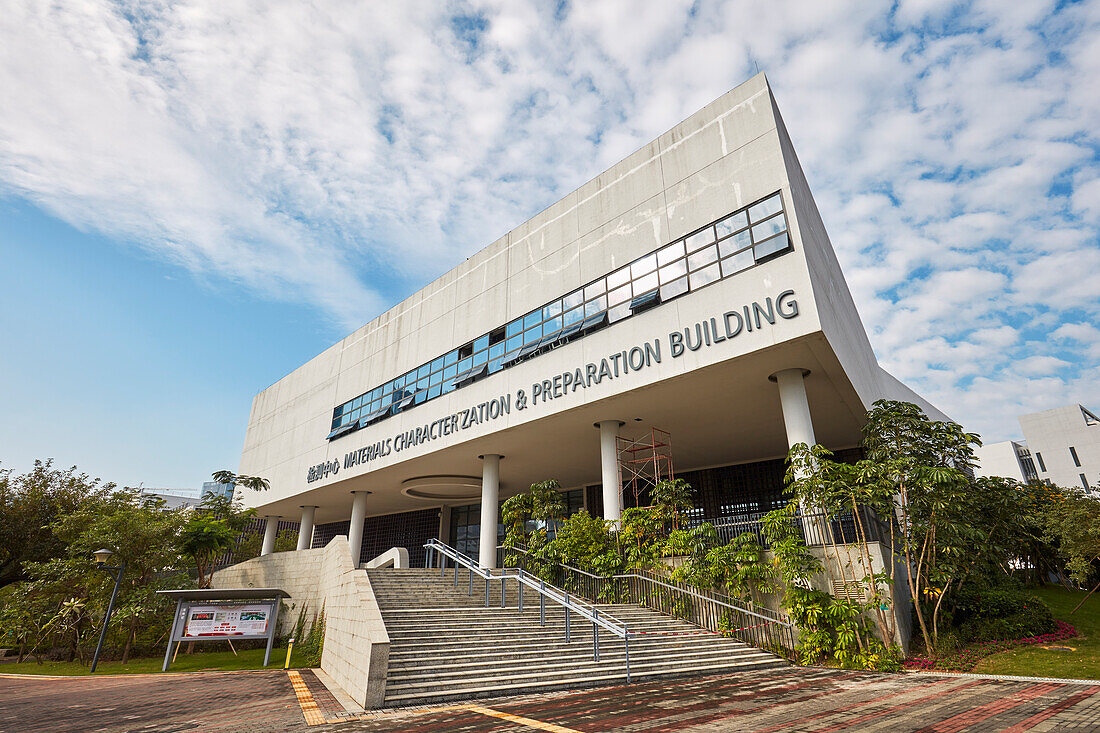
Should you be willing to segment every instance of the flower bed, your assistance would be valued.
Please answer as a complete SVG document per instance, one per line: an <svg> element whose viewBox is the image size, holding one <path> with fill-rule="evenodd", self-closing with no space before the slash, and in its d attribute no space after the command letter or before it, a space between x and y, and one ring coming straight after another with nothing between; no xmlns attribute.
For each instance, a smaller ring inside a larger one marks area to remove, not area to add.
<svg viewBox="0 0 1100 733"><path fill-rule="evenodd" d="M1022 646L1047 644L1076 636L1077 632L1073 626L1060 620L1055 620L1055 630L1050 633L1011 640L1000 640L981 642L937 658L918 656L911 657L905 660L904 666L910 670L969 672L980 660L989 655Z"/></svg>

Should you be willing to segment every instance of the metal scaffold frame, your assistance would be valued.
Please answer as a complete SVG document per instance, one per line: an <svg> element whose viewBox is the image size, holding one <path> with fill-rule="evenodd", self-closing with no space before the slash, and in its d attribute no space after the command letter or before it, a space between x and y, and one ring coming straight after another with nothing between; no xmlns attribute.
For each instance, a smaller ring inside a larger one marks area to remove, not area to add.
<svg viewBox="0 0 1100 733"><path fill-rule="evenodd" d="M658 428L651 428L648 432L634 438L619 436L617 440L617 449L623 496L633 495L636 506L643 506L652 503L647 499L652 496L652 491L660 481L674 480L674 474L670 433Z"/></svg>

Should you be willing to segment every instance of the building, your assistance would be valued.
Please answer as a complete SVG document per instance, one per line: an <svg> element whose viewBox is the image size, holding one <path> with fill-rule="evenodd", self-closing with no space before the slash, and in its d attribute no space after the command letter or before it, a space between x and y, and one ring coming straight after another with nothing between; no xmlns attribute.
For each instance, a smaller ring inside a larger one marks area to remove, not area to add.
<svg viewBox="0 0 1100 733"><path fill-rule="evenodd" d="M221 497L232 499L234 495L235 485L231 483L222 483L210 481L203 483L201 495L204 499L208 496Z"/></svg>
<svg viewBox="0 0 1100 733"><path fill-rule="evenodd" d="M161 489L149 489L141 488L140 493L144 496L148 496L163 499L168 509L176 509L197 506L201 501L198 490L182 488L178 489L167 488Z"/></svg>
<svg viewBox="0 0 1100 733"><path fill-rule="evenodd" d="M1033 458L1025 443L1013 441L1003 441L997 443L985 444L975 449L975 457L979 465L975 470L976 476L996 476L1014 479L1024 484L1039 480Z"/></svg>
<svg viewBox="0 0 1100 733"><path fill-rule="evenodd" d="M253 403L239 471L270 479L270 491L243 497L274 525L279 517L301 521L300 548L322 547L335 535L346 535L363 562L394 546L408 547L414 564L423 560L423 543L434 536L494 567L500 500L552 477L564 486L570 507L617 520L623 507L645 500L624 487L630 442L668 435L671 466L694 487L698 518L727 524L751 521L787 500L782 494L783 460L791 444L817 442L844 455L857 455L866 410L879 398L914 401L934 419L948 419L878 365L766 78L757 74L258 394Z"/></svg>
<svg viewBox="0 0 1100 733"><path fill-rule="evenodd" d="M1020 416L1019 423L1025 439L1024 443L1006 441L981 447L977 452L980 465L977 474L1004 476L1022 481L1041 480L1057 486L1077 488L1100 496L1100 418L1078 403Z"/></svg>

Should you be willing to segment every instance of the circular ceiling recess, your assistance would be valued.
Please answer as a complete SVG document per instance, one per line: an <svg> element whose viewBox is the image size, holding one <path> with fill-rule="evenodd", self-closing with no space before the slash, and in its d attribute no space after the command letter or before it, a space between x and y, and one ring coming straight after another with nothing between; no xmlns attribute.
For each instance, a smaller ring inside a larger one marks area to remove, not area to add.
<svg viewBox="0 0 1100 733"><path fill-rule="evenodd" d="M431 501L455 502L481 499L481 478L474 476L452 475L433 475L405 479L401 485L401 493L412 498Z"/></svg>

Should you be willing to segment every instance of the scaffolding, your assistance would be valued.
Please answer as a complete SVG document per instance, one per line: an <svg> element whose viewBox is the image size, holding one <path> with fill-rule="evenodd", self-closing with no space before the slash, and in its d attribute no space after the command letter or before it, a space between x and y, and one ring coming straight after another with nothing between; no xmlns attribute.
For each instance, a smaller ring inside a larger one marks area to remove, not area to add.
<svg viewBox="0 0 1100 733"><path fill-rule="evenodd" d="M659 482L674 479L670 433L656 427L636 438L617 437L617 443L619 470L624 500L628 496L632 495L634 499L634 506L649 506L652 501L653 490Z"/></svg>

